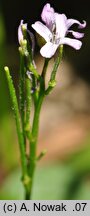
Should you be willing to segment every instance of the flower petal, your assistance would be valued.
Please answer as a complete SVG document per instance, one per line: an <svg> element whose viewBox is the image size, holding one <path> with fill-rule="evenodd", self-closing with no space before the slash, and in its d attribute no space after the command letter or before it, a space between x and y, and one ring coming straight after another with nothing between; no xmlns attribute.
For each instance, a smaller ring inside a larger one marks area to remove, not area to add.
<svg viewBox="0 0 90 216"><path fill-rule="evenodd" d="M76 39L71 39L67 37L64 37L66 38L61 39L59 44L62 45L60 44L65 44L70 46L77 50L79 50L81 47L82 46L82 42Z"/></svg>
<svg viewBox="0 0 90 216"><path fill-rule="evenodd" d="M61 14L55 13L56 27L56 35L57 33L58 37L62 37L60 38L64 37L67 31L67 24L66 26L67 22L67 16L66 18L65 14Z"/></svg>
<svg viewBox="0 0 90 216"><path fill-rule="evenodd" d="M54 22L55 22L55 18L54 9L50 6L51 5L47 3L44 7L41 14L41 18L43 21L44 23L45 21L46 26L51 30L52 30Z"/></svg>
<svg viewBox="0 0 90 216"><path fill-rule="evenodd" d="M32 24L32 28L46 40L46 42L50 41L50 38L52 38L52 34L48 28L42 23L38 21L36 22L34 23L36 24Z"/></svg>
<svg viewBox="0 0 90 216"><path fill-rule="evenodd" d="M50 42L46 43L41 49L40 52L43 57L47 58L51 58L55 53L58 47L59 46Z"/></svg>
<svg viewBox="0 0 90 216"><path fill-rule="evenodd" d="M67 22L67 27L69 28L74 24L78 24L80 29L87 27L86 26L86 21L83 21L83 23L81 23L77 20L73 19L68 19Z"/></svg>
<svg viewBox="0 0 90 216"><path fill-rule="evenodd" d="M70 30L70 31L67 32L70 33L77 39L84 37L84 33L81 33Z"/></svg>
<svg viewBox="0 0 90 216"><path fill-rule="evenodd" d="M21 40L23 40L24 39L22 31L22 26L24 25L27 30L27 23L23 24L23 20L22 19L18 28L18 40L20 45Z"/></svg>

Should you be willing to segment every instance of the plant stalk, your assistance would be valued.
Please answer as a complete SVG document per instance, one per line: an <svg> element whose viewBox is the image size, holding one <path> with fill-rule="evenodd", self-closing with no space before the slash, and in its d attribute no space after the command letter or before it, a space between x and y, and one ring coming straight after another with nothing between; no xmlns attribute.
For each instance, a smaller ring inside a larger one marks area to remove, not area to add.
<svg viewBox="0 0 90 216"><path fill-rule="evenodd" d="M37 145L38 138L39 126L39 122L40 116L41 106L44 98L44 94L40 94L40 96L36 105L35 106L34 117L33 122L31 135L30 146L30 155L29 168L28 166L29 170L28 171L31 182L30 180L29 191L30 192L25 194L27 195L25 196L28 200L31 199L32 191L33 184L34 174L36 166L37 159L36 155Z"/></svg>

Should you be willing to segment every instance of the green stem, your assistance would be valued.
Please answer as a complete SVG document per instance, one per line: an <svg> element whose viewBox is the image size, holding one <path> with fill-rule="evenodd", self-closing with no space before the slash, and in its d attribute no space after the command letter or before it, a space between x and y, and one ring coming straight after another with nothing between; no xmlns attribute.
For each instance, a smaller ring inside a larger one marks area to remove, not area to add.
<svg viewBox="0 0 90 216"><path fill-rule="evenodd" d="M61 45L59 49L59 53L58 57L57 57L52 71L51 76L49 83L49 85L45 92L46 95L50 93L53 88L55 87L56 83L55 79L56 77L57 70L60 64L62 57L63 49L63 45Z"/></svg>
<svg viewBox="0 0 90 216"><path fill-rule="evenodd" d="M25 196L25 200L30 200L30 191L26 191Z"/></svg>
<svg viewBox="0 0 90 216"><path fill-rule="evenodd" d="M28 69L32 72L33 72L34 76L38 79L39 79L39 75L36 69L33 64L33 63L30 62L28 65Z"/></svg>
<svg viewBox="0 0 90 216"><path fill-rule="evenodd" d="M44 66L43 65L42 75L40 75L44 78L42 79L45 79L45 77L48 65L49 61L49 59L45 59Z"/></svg>
<svg viewBox="0 0 90 216"><path fill-rule="evenodd" d="M45 59L45 60L42 72L41 77L41 83L42 87L41 87L44 91L45 89L45 78L48 65L49 61L49 59Z"/></svg>
<svg viewBox="0 0 90 216"><path fill-rule="evenodd" d="M59 49L59 54L57 58L56 59L53 70L51 76L50 81L55 80L56 74L61 61L62 57L63 49L63 45L61 45Z"/></svg>
<svg viewBox="0 0 90 216"><path fill-rule="evenodd" d="M27 134L27 137L29 132L30 134L30 118L31 104L31 99L32 101L31 96L31 82L29 78L27 76L26 81L26 119L25 126L25 130Z"/></svg>
<svg viewBox="0 0 90 216"><path fill-rule="evenodd" d="M25 72L24 61L24 57L22 53L20 53L20 70L19 85L19 103L21 116L22 124L23 133L24 139L24 144L26 142L25 137L24 129L25 121Z"/></svg>
<svg viewBox="0 0 90 216"><path fill-rule="evenodd" d="M5 67L6 76L8 83L9 90L11 98L12 104L14 111L15 118L16 122L16 126L17 130L18 138L20 148L21 156L21 163L22 167L23 179L26 178L27 174L27 165L25 151L24 140L22 130L20 118L18 104L15 90L12 79L10 75L10 73L8 67Z"/></svg>
<svg viewBox="0 0 90 216"><path fill-rule="evenodd" d="M31 180L30 189L30 193L29 195L31 199L32 186L33 184L33 178L36 165L36 158L37 142L38 138L39 124L39 120L41 108L42 103L44 98L44 94L41 94L39 98L36 106L35 107L34 117L32 129L32 133L30 145L30 162L29 175Z"/></svg>

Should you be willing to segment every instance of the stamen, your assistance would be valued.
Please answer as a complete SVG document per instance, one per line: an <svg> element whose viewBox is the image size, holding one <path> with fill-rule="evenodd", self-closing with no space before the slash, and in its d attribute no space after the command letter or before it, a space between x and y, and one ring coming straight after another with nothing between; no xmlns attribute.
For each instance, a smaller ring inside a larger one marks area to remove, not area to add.
<svg viewBox="0 0 90 216"><path fill-rule="evenodd" d="M54 44L59 44L60 40L60 38L58 38L58 34L53 32L52 37L51 35L49 36L50 42L52 42Z"/></svg>
<svg viewBox="0 0 90 216"><path fill-rule="evenodd" d="M52 32L55 33L56 31L56 26L55 21L52 25Z"/></svg>

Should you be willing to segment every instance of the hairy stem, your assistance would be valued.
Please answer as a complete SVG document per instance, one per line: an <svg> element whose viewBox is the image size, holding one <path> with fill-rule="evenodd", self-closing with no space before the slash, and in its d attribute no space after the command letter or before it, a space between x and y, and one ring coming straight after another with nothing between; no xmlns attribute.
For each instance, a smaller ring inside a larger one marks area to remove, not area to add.
<svg viewBox="0 0 90 216"><path fill-rule="evenodd" d="M8 67L5 67L6 76L8 83L9 90L12 103L14 113L16 122L16 126L17 130L18 138L20 148L21 158L21 162L22 168L23 180L27 174L27 165L25 152L24 139L22 131L21 122L19 111L17 99L15 90L12 79L10 75L10 73Z"/></svg>

